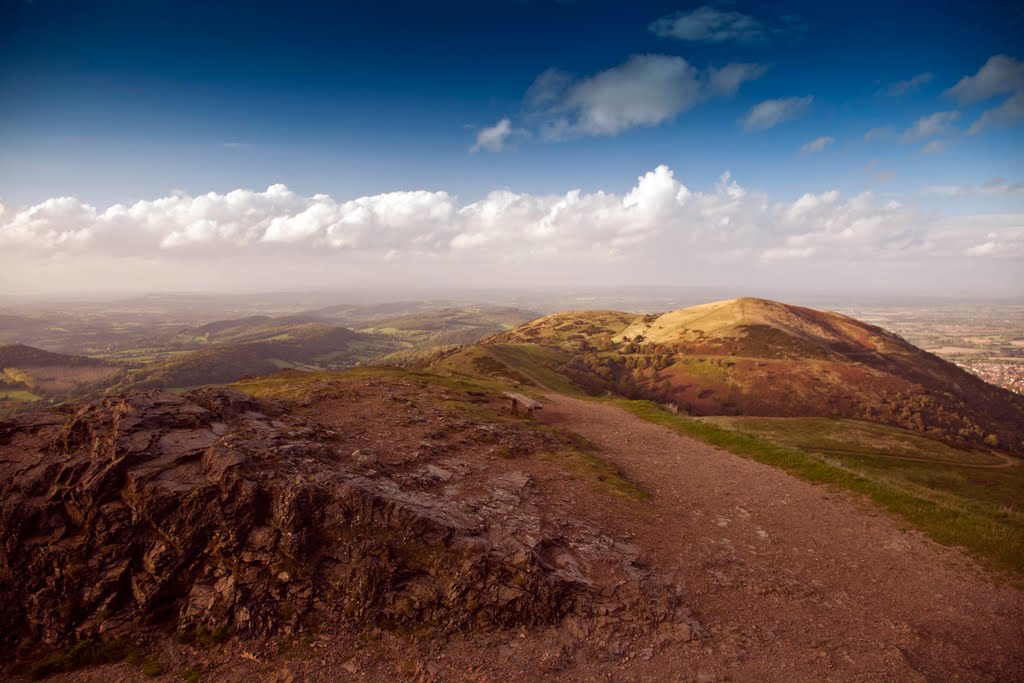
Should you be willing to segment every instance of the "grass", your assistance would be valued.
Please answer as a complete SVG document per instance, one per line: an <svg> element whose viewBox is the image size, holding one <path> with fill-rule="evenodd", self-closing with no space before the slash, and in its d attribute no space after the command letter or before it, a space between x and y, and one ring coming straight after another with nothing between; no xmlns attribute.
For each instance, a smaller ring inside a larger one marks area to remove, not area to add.
<svg viewBox="0 0 1024 683"><path fill-rule="evenodd" d="M675 414L655 403L620 399L605 399L638 417L732 452L778 468L805 480L855 492L866 496L942 544L962 547L987 566L1024 575L1024 516L1019 509L1010 508L999 496L990 494L984 486L975 486L960 494L941 488L929 481L908 479L906 471L922 467L953 467L875 458L871 465L865 465L863 456L826 457L800 448L776 444L762 437ZM1016 489L1017 499L1024 488L1020 466L999 470L972 470L972 476L989 477L1003 473L1008 478L1006 486Z"/></svg>
<svg viewBox="0 0 1024 683"><path fill-rule="evenodd" d="M21 401L29 402L39 400L39 396L28 390L24 389L0 389L0 400Z"/></svg>
<svg viewBox="0 0 1024 683"><path fill-rule="evenodd" d="M614 465L592 454L572 448L566 448L554 453L547 453L537 456L541 459L555 463L576 477L590 482L599 490L617 496L639 501L649 500L650 495L647 491L628 481Z"/></svg>
<svg viewBox="0 0 1024 683"><path fill-rule="evenodd" d="M62 649L52 653L43 659L29 665L18 672L31 679L38 680L59 673L66 673L90 666L119 662L133 655L135 651L127 641L121 639L107 640L88 638L76 642Z"/></svg>

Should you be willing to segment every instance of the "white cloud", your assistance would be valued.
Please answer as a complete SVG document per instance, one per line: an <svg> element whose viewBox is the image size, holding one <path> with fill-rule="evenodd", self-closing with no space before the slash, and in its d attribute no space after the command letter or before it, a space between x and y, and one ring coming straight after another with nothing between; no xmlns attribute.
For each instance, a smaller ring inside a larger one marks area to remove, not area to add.
<svg viewBox="0 0 1024 683"><path fill-rule="evenodd" d="M743 127L749 131L766 130L786 121L796 118L805 112L813 100L813 96L805 96L780 99L766 100L754 106L742 120Z"/></svg>
<svg viewBox="0 0 1024 683"><path fill-rule="evenodd" d="M505 117L492 126L480 129L476 134L474 145L470 149L470 153L474 153L482 149L494 152L501 152L508 139L514 132L509 118Z"/></svg>
<svg viewBox="0 0 1024 683"><path fill-rule="evenodd" d="M766 66L750 63L732 63L720 68L710 67L707 72L707 90L710 95L732 96L736 93L741 85L745 82L759 79L766 71Z"/></svg>
<svg viewBox="0 0 1024 683"><path fill-rule="evenodd" d="M969 129L968 133L974 136L990 125L1008 125L1024 120L1024 93L1019 93L1012 96L997 107L985 111L978 120L973 123Z"/></svg>
<svg viewBox="0 0 1024 683"><path fill-rule="evenodd" d="M726 277L726 266L736 277L755 271L795 278L802 268L861 265L868 278L887 262L927 264L933 258L958 259L986 256L1019 257L1022 215L940 217L870 193L848 197L835 190L805 194L785 202L742 186L726 172L712 188L698 191L683 184L666 165L641 175L629 190L531 194L501 188L469 203L441 189L400 191L340 200L325 194L301 195L278 183L263 191L241 190L192 196L184 193L99 210L74 198L56 198L26 208L0 204L0 273L11 279L35 272L72 283L95 277L120 288L127 281L165 287L166 283L215 282L224 286L281 284L311 286L314 271L327 283L343 278L405 278L404 285L419 278L489 278L504 283L521 280L523 273L562 279L588 272L598 281L610 272L678 273L681 268L710 277ZM1005 181L993 179L981 192L1009 191Z"/></svg>
<svg viewBox="0 0 1024 683"><path fill-rule="evenodd" d="M1001 104L984 112L971 126L968 132L973 136L991 125L1009 125L1024 121L1024 63L1006 55L996 55L989 58L975 75L963 78L946 92L955 97L961 106L984 101L1000 95L1010 95Z"/></svg>
<svg viewBox="0 0 1024 683"><path fill-rule="evenodd" d="M1024 256L1024 227L1015 227L996 232L989 232L983 241L973 245L964 250L965 254L971 256L987 256L1001 258L1019 258Z"/></svg>
<svg viewBox="0 0 1024 683"><path fill-rule="evenodd" d="M792 17L784 17L787 26L779 28L770 26L755 17L735 11L703 6L688 12L678 12L658 18L649 25L649 31L660 37L692 42L717 43L733 42L742 43L754 43L766 41L773 37L797 30L796 19Z"/></svg>
<svg viewBox="0 0 1024 683"><path fill-rule="evenodd" d="M835 142L835 138L828 136L821 136L807 143L801 147L801 152L805 154L811 154L821 152L827 147Z"/></svg>
<svg viewBox="0 0 1024 683"><path fill-rule="evenodd" d="M948 141L939 139L931 141L922 148L922 153L928 155L933 155L943 153L948 146Z"/></svg>
<svg viewBox="0 0 1024 683"><path fill-rule="evenodd" d="M989 58L974 76L964 76L958 83L947 91L951 95L962 105L983 101L1002 94L1017 93L1024 91L1024 63L1006 55L996 55Z"/></svg>
<svg viewBox="0 0 1024 683"><path fill-rule="evenodd" d="M958 120L962 114L958 111L941 111L918 119L903 135L904 140L911 141L947 134L953 131L952 123Z"/></svg>
<svg viewBox="0 0 1024 683"><path fill-rule="evenodd" d="M1016 193L1024 193L1024 181L1008 184L1003 177L996 177L979 185L959 185L929 186L925 188L924 192L930 194L938 194L950 197L965 197L983 195L996 195Z"/></svg>
<svg viewBox="0 0 1024 683"><path fill-rule="evenodd" d="M909 79L892 83L884 90L885 94L896 97L904 95L917 90L922 86L930 82L934 79L934 75L930 71L915 75Z"/></svg>
<svg viewBox="0 0 1024 683"><path fill-rule="evenodd" d="M693 107L701 98L701 87L697 70L682 58L659 55L637 55L623 64L575 82L568 86L550 109L557 116L545 125L544 134L549 139L559 139L584 135L615 135L632 127L657 125Z"/></svg>
<svg viewBox="0 0 1024 683"><path fill-rule="evenodd" d="M541 121L541 134L543 138L554 141L586 136L612 136L634 127L659 125L694 107L699 102L710 97L733 95L744 82L760 77L766 69L756 64L728 64L720 68L710 68L703 74L681 57L661 55L633 55L625 63L585 78L575 79L561 71L550 69L541 74L527 92L525 98L526 105L534 110L532 116Z"/></svg>

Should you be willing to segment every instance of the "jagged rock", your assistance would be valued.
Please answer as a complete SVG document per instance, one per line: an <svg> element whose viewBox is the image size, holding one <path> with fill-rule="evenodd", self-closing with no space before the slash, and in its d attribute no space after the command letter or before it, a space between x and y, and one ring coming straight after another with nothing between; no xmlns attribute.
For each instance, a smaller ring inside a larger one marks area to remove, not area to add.
<svg viewBox="0 0 1024 683"><path fill-rule="evenodd" d="M658 622L673 622L695 634L699 629L674 592L633 564L636 551L572 520L549 525L529 497L530 476L517 470L481 479L479 464L466 461L425 462L402 474L366 469L368 453L345 446L343 435L231 390L203 389L180 396L150 390L75 406L64 412L39 412L0 426L0 621L10 627L0 634L0 652L150 626L194 633L258 637L324 623L388 628L429 627L440 630L554 624L571 615L570 632L579 637L605 632L596 642L614 646L639 633L651 633ZM587 573L594 563L615 563L633 578L603 593ZM591 622L624 604L642 605L646 623ZM400 485L406 477L439 485L460 481L460 496ZM464 483L463 474L476 472L473 487Z"/></svg>

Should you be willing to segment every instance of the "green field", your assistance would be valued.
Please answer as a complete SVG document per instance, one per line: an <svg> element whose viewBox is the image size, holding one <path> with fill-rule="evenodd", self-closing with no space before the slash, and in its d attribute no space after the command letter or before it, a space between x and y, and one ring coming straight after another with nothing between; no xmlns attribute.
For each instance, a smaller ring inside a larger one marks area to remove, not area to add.
<svg viewBox="0 0 1024 683"><path fill-rule="evenodd" d="M961 546L985 565L1024 574L1024 462L983 451L962 451L899 429L858 421L821 418L692 418L675 414L654 402L607 399L637 416L745 457L769 464L806 480L862 493L944 545Z"/></svg>
<svg viewBox="0 0 1024 683"><path fill-rule="evenodd" d="M29 402L39 400L39 396L26 389L0 389L0 401L18 401Z"/></svg>

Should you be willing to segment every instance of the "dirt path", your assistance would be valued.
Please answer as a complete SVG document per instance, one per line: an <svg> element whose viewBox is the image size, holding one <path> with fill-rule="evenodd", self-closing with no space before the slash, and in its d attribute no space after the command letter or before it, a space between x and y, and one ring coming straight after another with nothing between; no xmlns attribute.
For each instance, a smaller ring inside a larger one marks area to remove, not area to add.
<svg viewBox="0 0 1024 683"><path fill-rule="evenodd" d="M600 448L603 455L653 494L648 518L642 523L608 519L607 523L628 532L650 565L676 574L699 620L713 634L703 649L686 655L696 657L691 670L707 672L706 680L761 681L1024 681L1024 592L998 583L959 552L939 546L917 532L901 529L899 522L859 498L798 480L780 471L677 434L612 406L551 394L539 419L580 433Z"/></svg>

